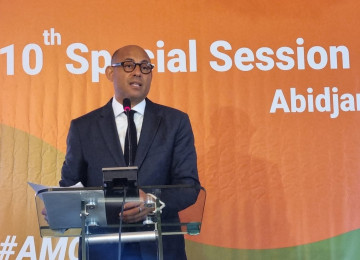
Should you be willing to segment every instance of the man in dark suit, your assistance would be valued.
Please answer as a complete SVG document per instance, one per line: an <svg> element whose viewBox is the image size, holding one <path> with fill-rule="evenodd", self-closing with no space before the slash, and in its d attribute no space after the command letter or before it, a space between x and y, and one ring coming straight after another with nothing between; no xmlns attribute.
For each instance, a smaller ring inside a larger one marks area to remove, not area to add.
<svg viewBox="0 0 360 260"><path fill-rule="evenodd" d="M113 54L112 63L106 70L106 76L114 85L114 97L104 106L72 121L67 140L67 150L59 186L71 186L81 181L85 187L103 186L102 168L111 167L121 167L129 165L124 158L125 133L127 128L127 123L122 104L125 97L131 99L131 109L136 111L134 117L137 133L138 144L134 164L138 169L138 182L139 186L150 185L170 185L185 184L194 185L199 184L197 168L197 161L193 134L188 116L179 110L153 103L147 97L151 84L153 67L147 54L140 46L130 45L119 49ZM122 259L156 259L156 245L150 242L125 244ZM167 236L163 238L164 259L186 259L184 240L183 236ZM150 211L143 208L143 204L132 204L122 215L123 221L130 223L142 221ZM117 247L105 244L95 248L90 248L90 259L117 259ZM184 207L189 206L187 202L178 202L174 210L180 210ZM167 212L169 217L174 217L174 213ZM173 205L167 205L170 209Z"/></svg>

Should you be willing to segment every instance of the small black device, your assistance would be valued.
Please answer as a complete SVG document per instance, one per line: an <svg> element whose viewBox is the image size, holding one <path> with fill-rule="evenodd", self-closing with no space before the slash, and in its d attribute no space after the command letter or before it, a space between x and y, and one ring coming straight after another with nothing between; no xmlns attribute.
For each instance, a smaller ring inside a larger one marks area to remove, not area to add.
<svg viewBox="0 0 360 260"><path fill-rule="evenodd" d="M106 199L105 205L107 224L110 225L119 224L119 213L121 212L123 203L133 200L139 200L139 192L137 186L137 181L138 167L134 166L130 166L128 167L118 167L104 168L102 169L103 175L104 195Z"/></svg>

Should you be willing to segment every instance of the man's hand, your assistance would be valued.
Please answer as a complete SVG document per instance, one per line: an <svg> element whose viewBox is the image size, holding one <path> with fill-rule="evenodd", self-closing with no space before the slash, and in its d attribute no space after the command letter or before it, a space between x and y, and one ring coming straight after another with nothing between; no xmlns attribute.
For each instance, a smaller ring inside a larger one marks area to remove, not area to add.
<svg viewBox="0 0 360 260"><path fill-rule="evenodd" d="M139 201L129 202L125 203L123 212L122 217L120 212L119 216L123 218L122 219L124 222L129 223L135 223L140 221L145 220L146 216L154 211L154 208L150 208L146 206L144 202L147 200L147 194L141 190L139 190Z"/></svg>
<svg viewBox="0 0 360 260"><path fill-rule="evenodd" d="M41 212L41 213L44 217L45 221L48 222L48 218L46 208L43 208Z"/></svg>

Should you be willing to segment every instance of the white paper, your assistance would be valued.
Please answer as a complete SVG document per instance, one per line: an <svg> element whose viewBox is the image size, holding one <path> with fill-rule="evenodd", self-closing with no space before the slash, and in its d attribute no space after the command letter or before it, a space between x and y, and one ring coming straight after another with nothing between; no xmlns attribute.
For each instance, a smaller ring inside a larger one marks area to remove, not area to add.
<svg viewBox="0 0 360 260"><path fill-rule="evenodd" d="M64 188L66 187L54 186L46 186L41 184L31 183L33 182L29 182L28 181L29 187L30 185L37 194L40 190L52 188ZM79 182L74 185L69 187L72 188L80 188L84 187L82 183L80 182ZM68 187L67 187L65 188L70 188Z"/></svg>

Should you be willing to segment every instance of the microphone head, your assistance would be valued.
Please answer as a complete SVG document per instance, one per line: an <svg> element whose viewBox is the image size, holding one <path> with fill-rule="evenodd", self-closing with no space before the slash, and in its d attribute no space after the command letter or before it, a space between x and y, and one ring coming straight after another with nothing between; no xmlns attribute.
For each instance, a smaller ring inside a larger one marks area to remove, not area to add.
<svg viewBox="0 0 360 260"><path fill-rule="evenodd" d="M123 101L123 109L126 111L130 111L131 109L131 102L129 98L124 98Z"/></svg>

